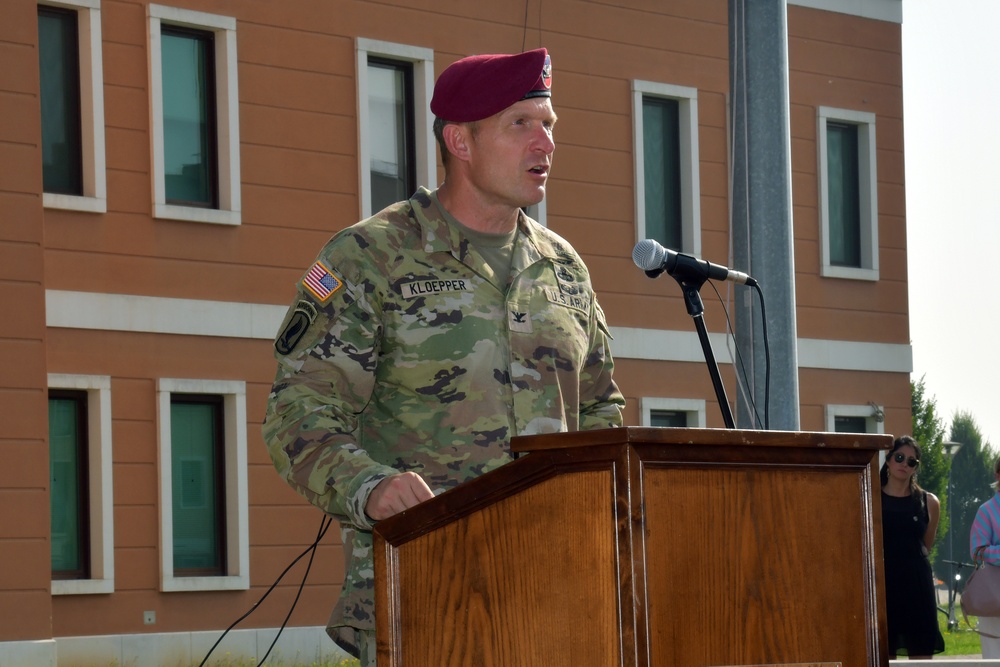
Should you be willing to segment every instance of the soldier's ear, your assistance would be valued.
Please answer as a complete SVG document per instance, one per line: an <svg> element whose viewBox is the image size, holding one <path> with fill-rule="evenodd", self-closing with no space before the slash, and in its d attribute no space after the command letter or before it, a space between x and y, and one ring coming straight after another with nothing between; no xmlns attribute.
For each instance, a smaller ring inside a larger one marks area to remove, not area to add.
<svg viewBox="0 0 1000 667"><path fill-rule="evenodd" d="M471 127L467 124L450 123L445 125L442 131L442 136L449 153L457 159L463 161L468 161L470 155Z"/></svg>

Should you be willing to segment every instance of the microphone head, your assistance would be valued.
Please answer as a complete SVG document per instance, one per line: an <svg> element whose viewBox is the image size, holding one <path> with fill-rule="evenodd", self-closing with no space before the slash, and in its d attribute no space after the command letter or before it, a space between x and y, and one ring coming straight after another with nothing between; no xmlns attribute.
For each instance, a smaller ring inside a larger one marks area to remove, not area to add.
<svg viewBox="0 0 1000 667"><path fill-rule="evenodd" d="M644 239L635 245L632 254L633 261L637 267L645 271L653 271L662 269L664 263L665 255L664 249L657 241L650 239Z"/></svg>

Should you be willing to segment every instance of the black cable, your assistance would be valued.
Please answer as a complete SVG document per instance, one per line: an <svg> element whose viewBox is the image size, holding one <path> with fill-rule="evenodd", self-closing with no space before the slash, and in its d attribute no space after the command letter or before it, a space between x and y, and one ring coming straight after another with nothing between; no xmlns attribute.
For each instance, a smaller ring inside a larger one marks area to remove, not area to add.
<svg viewBox="0 0 1000 667"><path fill-rule="evenodd" d="M295 598L290 609L269 648L256 667L261 667L283 631L300 597L310 570L318 546L333 520L330 516L324 514L321 519L319 528L316 538L312 544L308 547L291 562L262 596L251 608L228 627L211 647L198 667L203 667L211 655L228 633L240 623L252 614L276 587L293 566L307 554L311 554Z"/></svg>
<svg viewBox="0 0 1000 667"><path fill-rule="evenodd" d="M758 295L761 306L765 359L765 415L763 423L755 403L753 389L749 382L749 378L742 355L738 344L734 346L737 360L742 371L742 380L751 410L758 426L762 424L764 430L769 430L769 393L770 371L770 358L766 322L764 315L764 299L763 294L758 283L754 283L747 286L753 287ZM714 281L709 281L719 300L725 317L730 335L735 331L725 302ZM741 375L737 372L738 381Z"/></svg>
<svg viewBox="0 0 1000 667"><path fill-rule="evenodd" d="M767 322L764 297L759 285L755 284L754 287L758 294L760 304L761 312L762 333L764 345L765 361L765 430L769 430L770 384L771 367L769 345L767 330Z"/></svg>

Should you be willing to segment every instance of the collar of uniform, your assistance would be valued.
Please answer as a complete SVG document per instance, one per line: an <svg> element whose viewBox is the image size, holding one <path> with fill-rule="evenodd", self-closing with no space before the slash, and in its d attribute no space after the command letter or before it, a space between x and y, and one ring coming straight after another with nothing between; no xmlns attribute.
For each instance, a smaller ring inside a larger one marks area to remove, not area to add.
<svg viewBox="0 0 1000 667"><path fill-rule="evenodd" d="M416 192L410 199L410 204L416 220L420 227L421 243L424 251L428 253L439 252L451 252L457 247L459 240L456 232L447 222L435 198L430 191L423 186L419 186Z"/></svg>
<svg viewBox="0 0 1000 667"><path fill-rule="evenodd" d="M421 229L421 242L425 252L447 252L463 262L469 250L468 240L454 226L449 224L432 193L421 185L410 201L417 221ZM514 247L519 246L531 256L529 262L545 258L559 262L564 255L553 241L540 231L544 228L521 211L518 216L518 226L521 233Z"/></svg>

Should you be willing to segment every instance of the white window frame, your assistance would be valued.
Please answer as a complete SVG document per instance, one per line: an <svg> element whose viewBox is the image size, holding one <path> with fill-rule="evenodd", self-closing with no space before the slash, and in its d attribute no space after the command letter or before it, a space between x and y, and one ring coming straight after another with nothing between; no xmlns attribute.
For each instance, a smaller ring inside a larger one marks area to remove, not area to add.
<svg viewBox="0 0 1000 667"><path fill-rule="evenodd" d="M866 421L866 434L884 434L884 407L872 404L862 405L840 405L830 404L825 407L826 432L835 432L835 417L864 417Z"/></svg>
<svg viewBox="0 0 1000 667"><path fill-rule="evenodd" d="M155 218L230 225L241 225L240 149L236 27L235 18L159 5L151 4L147 8L148 28L148 55L150 84L151 150L152 166L153 214ZM215 37L215 58L219 208L213 209L175 205L166 202L162 73L161 27L163 23L212 32Z"/></svg>
<svg viewBox="0 0 1000 667"><path fill-rule="evenodd" d="M356 41L357 102L358 106L359 203L361 220L369 217L374 213L371 209L371 156L368 138L370 133L368 99L368 56L380 57L413 64L413 91L415 146L415 172L417 184L432 190L437 187L437 177L436 142L433 135L433 118L429 110L434 82L434 49L368 39L359 37Z"/></svg>
<svg viewBox="0 0 1000 667"><path fill-rule="evenodd" d="M879 276L878 213L877 190L876 132L876 117L875 113L832 108L822 106L817 109L817 153L819 181L820 260L822 277L877 281ZM827 125L829 121L855 125L858 129L858 164L860 204L861 267L832 266L830 259L829 182L827 146Z"/></svg>
<svg viewBox="0 0 1000 667"><path fill-rule="evenodd" d="M108 594L114 592L114 515L112 465L111 381L109 376L91 375L48 374L47 383L50 389L85 391L87 396L88 450L89 537L90 578L77 580L51 580L52 595Z"/></svg>
<svg viewBox="0 0 1000 667"><path fill-rule="evenodd" d="M105 214L107 207L106 161L101 18L100 0L40 0L39 5L75 10L78 18L80 105L83 196L52 193L43 193L43 207Z"/></svg>
<svg viewBox="0 0 1000 667"><path fill-rule="evenodd" d="M689 428L706 428L706 402L702 399L688 399L653 397L640 397L640 404L642 427L652 427L652 412L657 411L687 412Z"/></svg>
<svg viewBox="0 0 1000 667"><path fill-rule="evenodd" d="M633 141L636 236L637 241L647 238L645 219L645 174L643 132L643 98L648 96L675 100L679 103L680 175L681 179L682 251L697 256L701 253L700 195L700 175L698 125L698 92L696 88L639 80L632 80Z"/></svg>
<svg viewBox="0 0 1000 667"><path fill-rule="evenodd" d="M246 388L245 381L232 381L160 378L157 389L159 443L160 529L160 590L164 592L226 590L247 590L249 586L249 557ZM226 512L225 521L227 564L227 575L217 576L180 577L174 575L173 548L171 425L171 397L173 393L217 395L223 397L225 452L225 484Z"/></svg>

